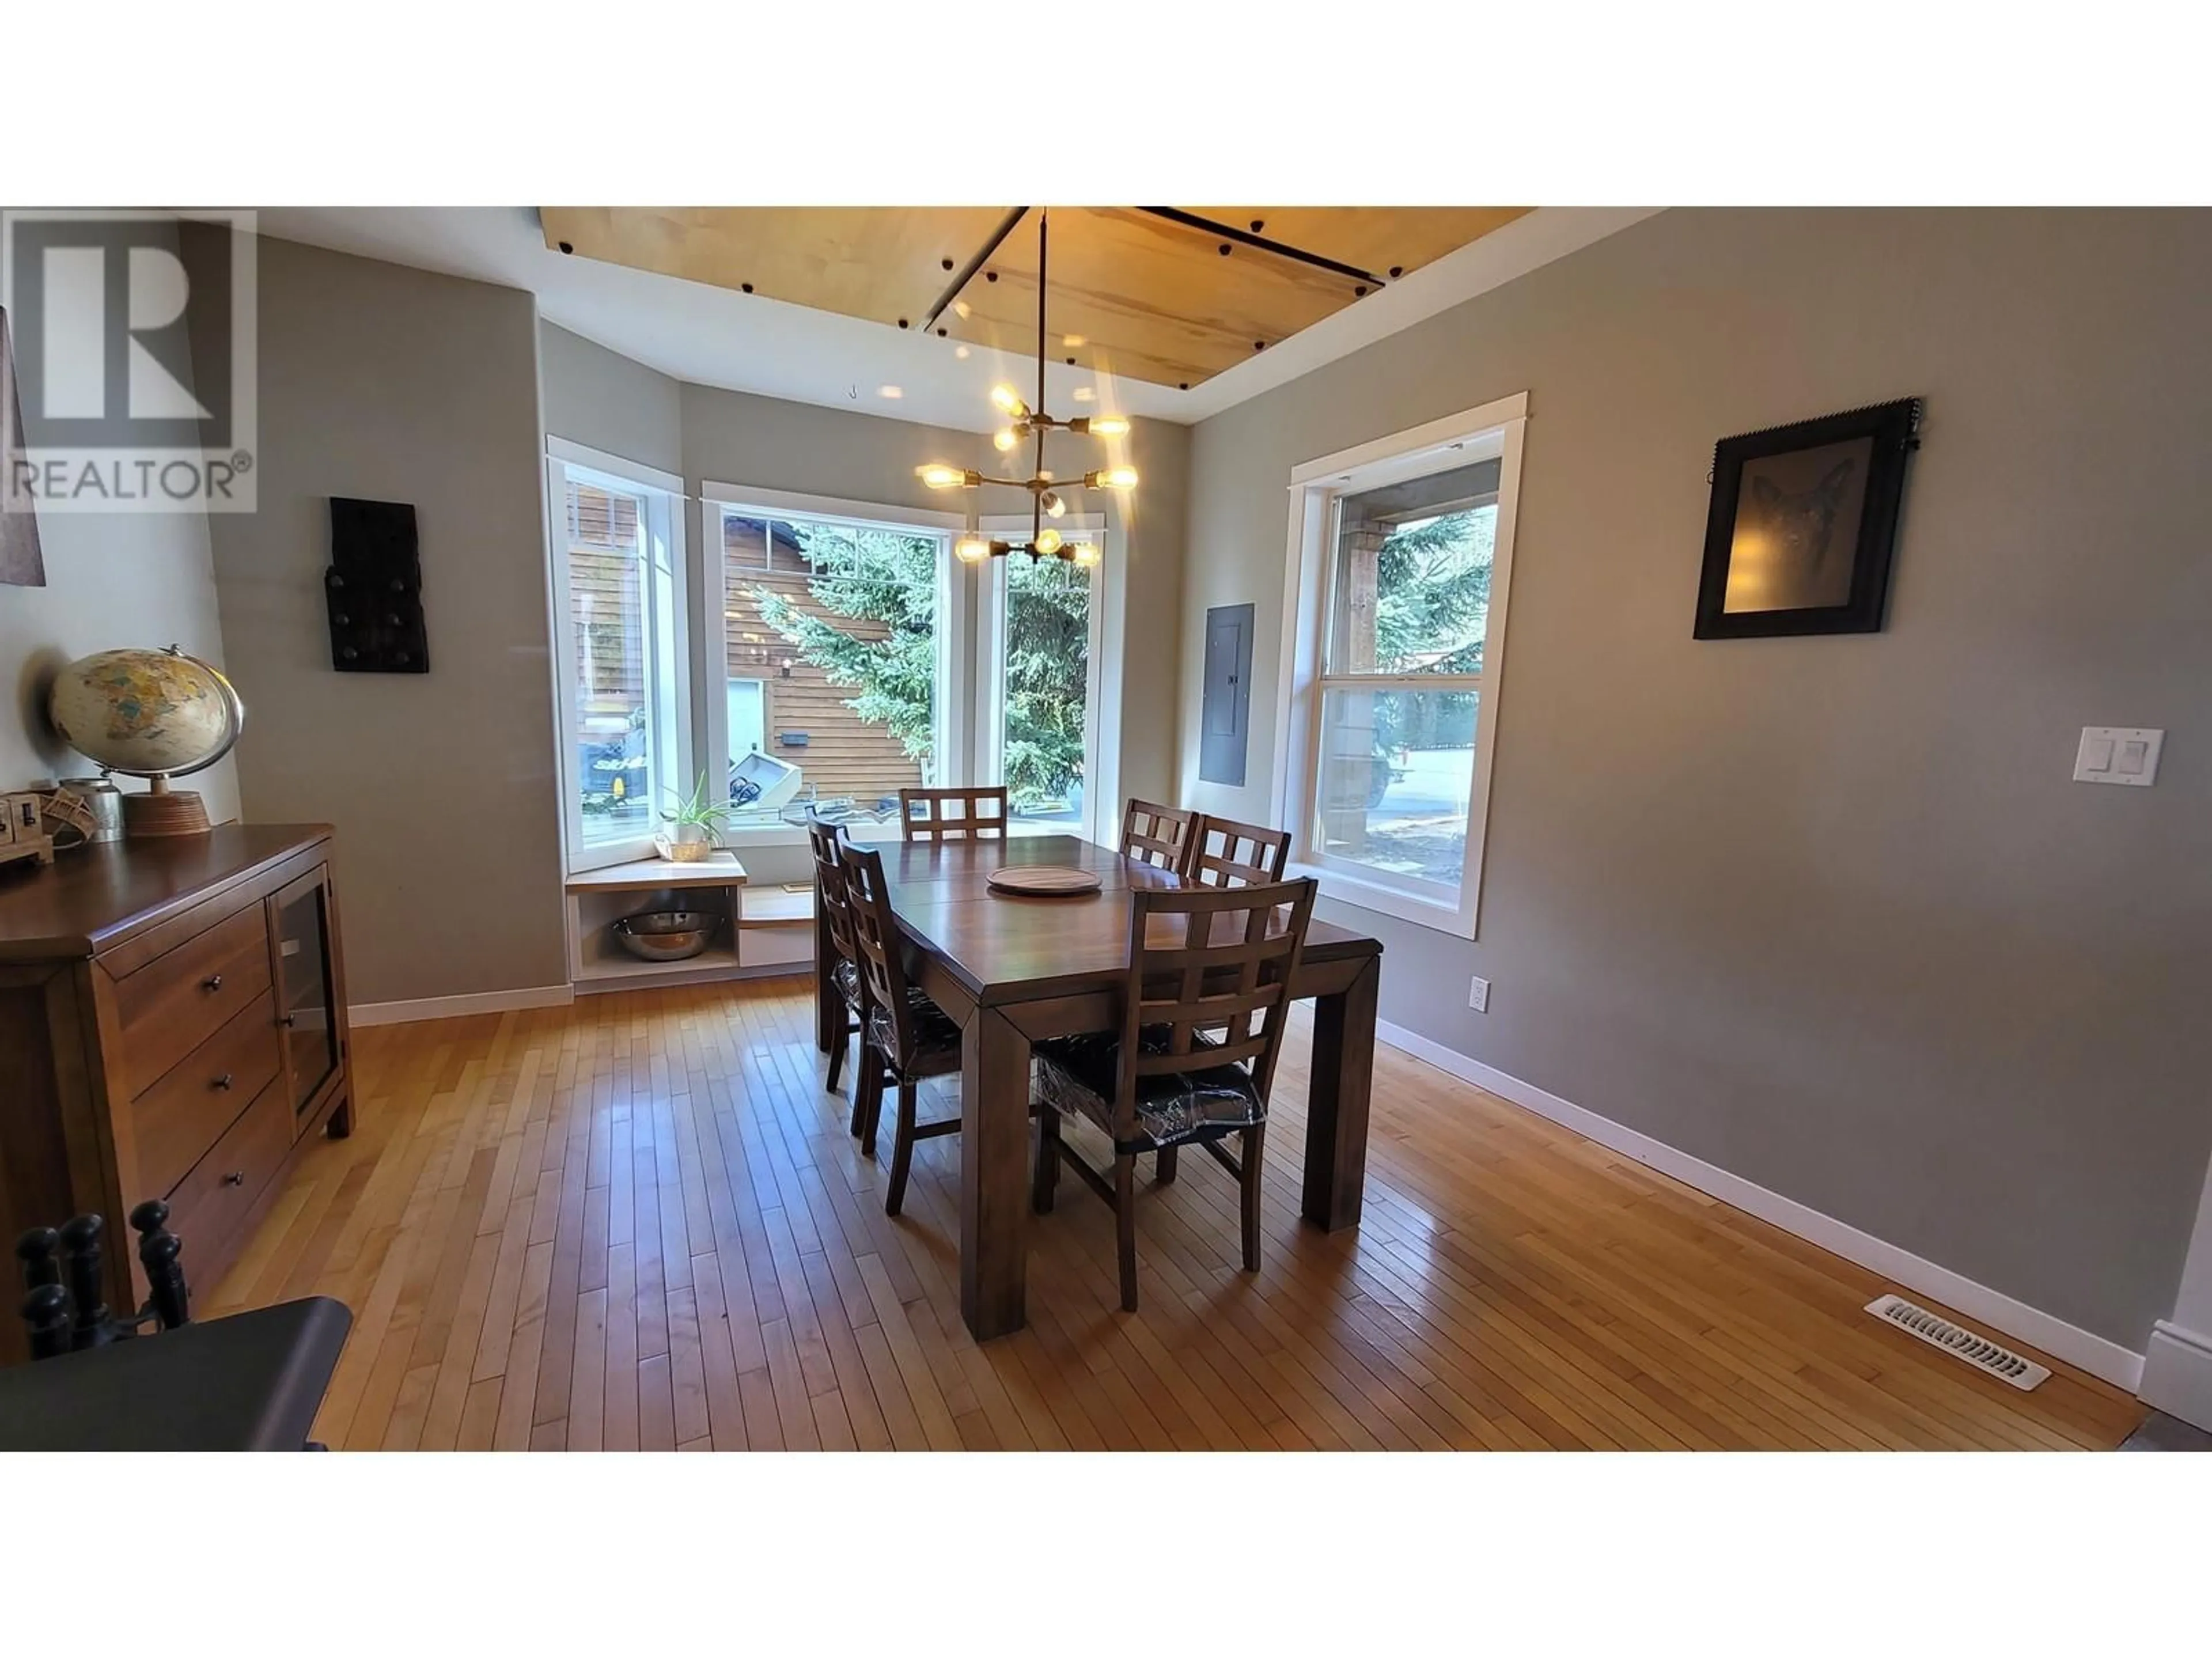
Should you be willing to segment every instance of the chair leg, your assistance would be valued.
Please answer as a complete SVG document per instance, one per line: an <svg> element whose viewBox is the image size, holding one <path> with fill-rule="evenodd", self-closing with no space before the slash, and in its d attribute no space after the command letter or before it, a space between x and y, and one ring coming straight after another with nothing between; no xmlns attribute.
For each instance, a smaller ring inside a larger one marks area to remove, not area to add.
<svg viewBox="0 0 2212 1659"><path fill-rule="evenodd" d="M1117 1245L1122 1309L1132 1313L1138 1310L1138 1290L1136 1272L1134 1171L1136 1160L1134 1154L1120 1154L1115 1158L1115 1206L1117 1227Z"/></svg>
<svg viewBox="0 0 2212 1659"><path fill-rule="evenodd" d="M885 1205L887 1216L900 1215L908 1177L917 1121L918 1085L910 1081L902 1081L898 1087L898 1102L890 1185Z"/></svg>
<svg viewBox="0 0 2212 1659"><path fill-rule="evenodd" d="M860 1136L863 1156L872 1159L876 1155L878 1124L880 1120L884 1069L880 1058L863 1038L855 1060L859 1068L855 1077L854 1129Z"/></svg>
<svg viewBox="0 0 2212 1659"><path fill-rule="evenodd" d="M1170 1184L1176 1179L1178 1148L1173 1146L1158 1149L1156 1157L1156 1179L1160 1185Z"/></svg>
<svg viewBox="0 0 2212 1659"><path fill-rule="evenodd" d="M838 1089L841 1073L844 1063L851 1034L848 1024L844 1025L830 1049L829 1059L826 1087L829 1091L835 1092Z"/></svg>
<svg viewBox="0 0 2212 1659"><path fill-rule="evenodd" d="M1040 1214L1050 1213L1054 1209L1060 1161L1060 1133L1058 1112L1049 1106L1040 1106L1037 1115L1037 1145L1032 1188L1032 1212Z"/></svg>
<svg viewBox="0 0 2212 1659"><path fill-rule="evenodd" d="M1261 1157L1265 1126L1261 1123L1246 1130L1242 1134L1241 1223L1243 1270L1255 1273L1260 1268L1260 1247Z"/></svg>

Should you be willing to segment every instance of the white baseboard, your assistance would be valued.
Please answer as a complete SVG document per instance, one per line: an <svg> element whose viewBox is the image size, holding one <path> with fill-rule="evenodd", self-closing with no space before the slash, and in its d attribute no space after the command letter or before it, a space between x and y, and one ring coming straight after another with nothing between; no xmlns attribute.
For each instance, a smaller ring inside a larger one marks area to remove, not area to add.
<svg viewBox="0 0 2212 1659"><path fill-rule="evenodd" d="M460 995L349 1006L348 1012L350 1024L358 1028L544 1007L568 1006L574 997L571 986L562 984Z"/></svg>
<svg viewBox="0 0 2212 1659"><path fill-rule="evenodd" d="M2148 1404L2199 1427L2212 1432L2212 1337L2161 1320L2156 1323L2149 1340L2138 1393Z"/></svg>
<svg viewBox="0 0 2212 1659"><path fill-rule="evenodd" d="M1561 1125L1609 1149L1714 1197L2117 1386L2134 1392L2145 1376L2145 1357L1818 1212L1401 1027L1378 1021L1376 1036L1385 1043ZM2212 1346L2197 1355L2206 1388L2212 1390ZM2198 1397L2212 1402L2211 1391Z"/></svg>

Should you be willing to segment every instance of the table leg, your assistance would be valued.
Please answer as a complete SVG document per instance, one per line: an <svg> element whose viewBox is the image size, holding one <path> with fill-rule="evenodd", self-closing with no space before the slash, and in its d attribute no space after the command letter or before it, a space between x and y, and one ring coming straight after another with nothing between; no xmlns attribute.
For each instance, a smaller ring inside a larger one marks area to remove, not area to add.
<svg viewBox="0 0 2212 1659"><path fill-rule="evenodd" d="M962 1313L969 1331L980 1341L1019 1330L1025 1322L1025 1253L1030 1200L1029 1145L1030 1040L999 1011L979 1005L965 1024L963 1048L960 1219Z"/></svg>
<svg viewBox="0 0 2212 1659"><path fill-rule="evenodd" d="M814 986L817 1050L824 1054L830 1053L842 1039L844 1022L842 1008L838 1007L838 994L830 976L835 957L826 912L820 900L817 888L814 926Z"/></svg>
<svg viewBox="0 0 2212 1659"><path fill-rule="evenodd" d="M1302 1214L1328 1231L1357 1225L1361 1212L1377 1012L1379 960L1370 960L1346 991L1316 999Z"/></svg>

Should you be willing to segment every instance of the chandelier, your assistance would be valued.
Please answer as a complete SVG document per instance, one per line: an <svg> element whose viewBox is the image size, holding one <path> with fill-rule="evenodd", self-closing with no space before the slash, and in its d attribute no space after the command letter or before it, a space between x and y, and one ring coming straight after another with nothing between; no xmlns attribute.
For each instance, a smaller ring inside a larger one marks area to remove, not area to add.
<svg viewBox="0 0 2212 1659"><path fill-rule="evenodd" d="M1027 440L1034 445L1028 478L989 477L979 471L935 461L919 467L916 474L930 489L1001 488L1025 491L1030 497L1031 529L1026 542L986 538L980 531L978 508L969 507L967 529L955 544L955 555L968 563L1024 551L1034 560L1054 556L1086 568L1099 562L1099 548L1092 539L1069 540L1049 521L1066 515L1070 489L1131 491L1139 481L1135 470L1125 465L1103 466L1082 474L1079 483L1061 483L1044 465L1045 435L1054 429L1103 440L1127 434L1131 423L1118 415L1055 418L1045 410L1047 254L1048 230L1046 210L1038 209L1037 319L1036 398L1032 405L1009 383L993 387L990 400L1006 420L994 435L994 447L1002 453L1012 453Z"/></svg>

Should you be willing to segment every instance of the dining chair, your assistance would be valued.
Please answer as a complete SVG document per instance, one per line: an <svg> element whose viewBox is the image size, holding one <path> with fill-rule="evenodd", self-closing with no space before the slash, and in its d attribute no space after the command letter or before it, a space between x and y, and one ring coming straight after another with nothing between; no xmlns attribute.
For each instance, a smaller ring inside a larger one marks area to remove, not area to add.
<svg viewBox="0 0 2212 1659"><path fill-rule="evenodd" d="M924 1124L917 1121L918 1084L925 1079L957 1073L962 1065L961 1028L906 977L896 925L878 852L848 844L840 848L863 996L862 1031L855 1085L854 1122L861 1135L863 1155L874 1156L884 1085L888 1081L897 1088L897 1111L886 1214L900 1214L915 1142L959 1132L958 1117Z"/></svg>
<svg viewBox="0 0 2212 1659"><path fill-rule="evenodd" d="M1203 813L1194 814L1182 874L1197 884L1215 888L1281 882L1288 860L1290 833Z"/></svg>
<svg viewBox="0 0 2212 1659"><path fill-rule="evenodd" d="M1168 807L1130 797L1125 812L1121 849L1122 856L1181 874L1194 814L1188 811Z"/></svg>
<svg viewBox="0 0 2212 1659"><path fill-rule="evenodd" d="M840 825L824 821L810 808L807 824L815 870L817 904L821 908L834 957L830 975L840 999L840 1030L830 1054L826 1087L836 1091L848 1043L860 1030L863 1003L857 947L854 940L846 878L841 852L842 838ZM856 1091L852 1133L860 1133L859 1108Z"/></svg>
<svg viewBox="0 0 2212 1659"><path fill-rule="evenodd" d="M987 836L1004 839L1007 828L1008 793L1003 786L988 787L903 788L899 792L904 840L910 842L980 839ZM947 813L947 806L959 805L959 814Z"/></svg>
<svg viewBox="0 0 2212 1659"><path fill-rule="evenodd" d="M1202 1146L1238 1182L1243 1268L1259 1269L1262 1151L1271 1086L1287 1023L1289 984L1297 973L1317 884L1306 880L1216 890L1133 890L1127 972L1119 994L1119 1030L1113 1034L1048 1040L1035 1044L1039 1142L1031 1203L1039 1213L1051 1211L1059 1166L1066 1164L1115 1211L1121 1307L1137 1310L1134 1194L1135 1159L1149 1152L1167 1157L1185 1144ZM1109 1135L1115 1153L1112 1178L1092 1168L1060 1135L1060 1115L1081 1112ZM1242 1138L1235 1158L1221 1144L1232 1133Z"/></svg>

